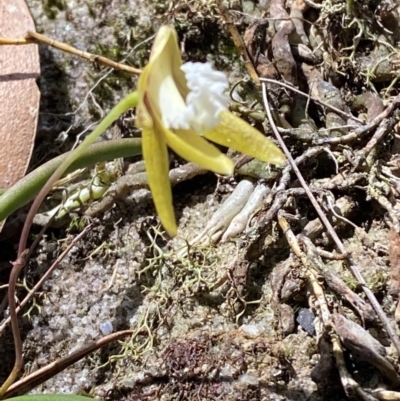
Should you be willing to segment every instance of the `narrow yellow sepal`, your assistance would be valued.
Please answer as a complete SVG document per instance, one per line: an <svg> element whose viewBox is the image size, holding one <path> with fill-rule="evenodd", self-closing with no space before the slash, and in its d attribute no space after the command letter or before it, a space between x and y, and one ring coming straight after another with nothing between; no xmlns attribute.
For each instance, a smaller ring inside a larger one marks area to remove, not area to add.
<svg viewBox="0 0 400 401"><path fill-rule="evenodd" d="M171 237L177 235L177 228L172 200L172 193L169 176L169 162L167 146L164 137L156 130L142 129L142 151L147 173L149 186L152 194L154 204L158 215L164 228Z"/></svg>
<svg viewBox="0 0 400 401"><path fill-rule="evenodd" d="M249 124L240 118L225 110L220 113L221 120L219 124L213 129L203 133L203 136L214 142L231 148L258 159L275 165L282 166L286 161L284 154L274 143L263 135Z"/></svg>

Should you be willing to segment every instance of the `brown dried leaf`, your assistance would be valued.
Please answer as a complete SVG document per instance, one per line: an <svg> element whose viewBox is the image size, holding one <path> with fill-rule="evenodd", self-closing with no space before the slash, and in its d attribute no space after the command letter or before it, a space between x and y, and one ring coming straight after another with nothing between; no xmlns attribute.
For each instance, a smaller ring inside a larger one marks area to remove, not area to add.
<svg viewBox="0 0 400 401"><path fill-rule="evenodd" d="M243 36L243 41L248 53L254 63L255 57L257 52L258 44L255 38L257 32L260 26L260 22L259 20L255 20L246 30Z"/></svg>
<svg viewBox="0 0 400 401"><path fill-rule="evenodd" d="M270 6L270 16L275 19L274 24L276 32L272 40L272 51L274 59L275 67L285 80L287 82L297 87L297 66L293 56L289 42L289 35L296 29L285 8L284 0L272 0Z"/></svg>
<svg viewBox="0 0 400 401"><path fill-rule="evenodd" d="M341 91L329 82L324 80L322 75L316 68L303 63L301 66L303 72L307 79L308 84L311 89L311 96L343 111L348 112L346 104L342 98ZM331 136L341 136L349 132L345 129L341 128L347 124L346 120L344 120L342 116L326 107L324 110L326 121L326 128L336 128L338 129L331 130L329 134Z"/></svg>
<svg viewBox="0 0 400 401"><path fill-rule="evenodd" d="M0 114L0 187L5 188L9 187L25 175L31 156L35 139L39 108L40 96L36 81L40 73L40 64L37 44L22 46L0 46L0 97L1 101ZM34 24L28 8L24 0L0 1L0 36L11 38L23 38L28 30L35 30Z"/></svg>
<svg viewBox="0 0 400 401"><path fill-rule="evenodd" d="M258 33L261 29L261 31L266 30L268 21L263 19L257 19L247 28L244 34L243 39L244 44L251 59L254 65L259 76L265 78L275 79L279 78L278 72L276 70L274 65L268 58L265 53L265 43L258 43Z"/></svg>

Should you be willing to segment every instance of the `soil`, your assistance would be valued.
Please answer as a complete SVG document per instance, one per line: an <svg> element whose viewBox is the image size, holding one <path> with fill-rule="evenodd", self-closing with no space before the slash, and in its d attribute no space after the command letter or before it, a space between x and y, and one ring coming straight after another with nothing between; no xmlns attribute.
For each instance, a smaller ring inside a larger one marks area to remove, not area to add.
<svg viewBox="0 0 400 401"><path fill-rule="evenodd" d="M336 247L291 169L258 171L241 170L233 177L219 177L207 172L174 186L174 201L180 234L172 240L162 230L147 189L136 191L93 220L85 216L85 207L73 213L63 226L47 230L22 276L18 297L22 298L86 224L93 224L87 235L77 242L40 289L20 319L24 350L24 376L110 333L130 329L134 333L99 350L29 391L33 393L75 393L110 400L344 400L354 395L361 399L384 399L384 391L398 388L398 354L392 338L369 302L361 284L350 271L351 264ZM266 84L275 117L289 150L347 250L395 332L398 332L396 306L399 289L399 192L398 93L397 70L400 3L362 0L357 2L265 1L231 1L228 9L258 76L291 84L315 99L309 101L274 83ZM227 74L232 85L245 78L232 94L241 103L231 106L243 117L268 135L273 135L258 88L248 82L248 73L216 1L72 0L27 0L38 32L78 48L141 68L146 64L153 36L162 24L172 23L178 32L184 60L210 62ZM113 72L41 44L40 51L42 71L39 84L42 95L38 137L31 168L71 148L113 105L136 86L136 77L123 72ZM253 182L267 184L271 191L244 231L225 242L193 242L238 184L251 174ZM14 352L10 327L0 336L0 383L12 369ZM6 284L19 236L15 235L1 243L0 282ZM133 126L134 113L128 112L117 125L122 136L137 136L141 133ZM9 232L18 232L25 209L8 221ZM184 163L174 155L170 166L179 167ZM138 162L138 158L125 161L125 168ZM396 104L386 116L380 114L392 104ZM51 199L42 208L58 201ZM36 225L32 237L40 231ZM361 129L370 123L368 132ZM111 139L112 130L104 136Z"/></svg>

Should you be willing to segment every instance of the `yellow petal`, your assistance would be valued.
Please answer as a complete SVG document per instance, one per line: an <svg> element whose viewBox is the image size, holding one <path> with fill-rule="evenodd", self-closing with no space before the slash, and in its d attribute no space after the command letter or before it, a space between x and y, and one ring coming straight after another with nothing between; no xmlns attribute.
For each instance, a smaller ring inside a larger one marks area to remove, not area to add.
<svg viewBox="0 0 400 401"><path fill-rule="evenodd" d="M166 25L161 27L158 32L152 47L149 63L152 66L149 68L156 70L167 70L172 76L182 96L185 98L189 90L186 85L186 80L185 75L180 68L182 64L182 61L176 30L171 26ZM159 87L156 83L154 86Z"/></svg>
<svg viewBox="0 0 400 401"><path fill-rule="evenodd" d="M185 75L181 69L182 61L178 44L176 31L170 26L162 26L159 30L157 34L151 51L149 63L147 64L139 78L138 85L138 92L146 91L150 107L154 110L160 112L158 109L158 104L160 100L160 90L164 80L168 77L172 78L179 92L181 98L185 98L188 92ZM174 103L174 99L170 100ZM146 76L142 78L143 74Z"/></svg>
<svg viewBox="0 0 400 401"><path fill-rule="evenodd" d="M211 130L204 132L203 136L216 143L226 146L263 161L280 166L287 162L283 153L275 144L246 122L240 118L225 110L220 113L221 121L217 126Z"/></svg>
<svg viewBox="0 0 400 401"><path fill-rule="evenodd" d="M172 194L169 176L169 163L167 145L161 133L156 130L142 129L142 151L148 177L149 186L152 194L154 204L158 215L164 228L171 237L177 235L177 229L172 200Z"/></svg>
<svg viewBox="0 0 400 401"><path fill-rule="evenodd" d="M172 26L164 25L158 31L153 44L150 55L149 64L147 65L155 64L159 64L161 59L162 60L166 59L170 62L158 67L164 68L167 66L173 70L180 71L182 77L184 77L184 73L180 69L182 62L176 31Z"/></svg>
<svg viewBox="0 0 400 401"><path fill-rule="evenodd" d="M209 143L194 132L190 130L177 130L173 132L161 126L164 135L168 146L184 159L197 164L207 169L219 174L232 175L234 170L234 164L228 157L223 154L213 145Z"/></svg>

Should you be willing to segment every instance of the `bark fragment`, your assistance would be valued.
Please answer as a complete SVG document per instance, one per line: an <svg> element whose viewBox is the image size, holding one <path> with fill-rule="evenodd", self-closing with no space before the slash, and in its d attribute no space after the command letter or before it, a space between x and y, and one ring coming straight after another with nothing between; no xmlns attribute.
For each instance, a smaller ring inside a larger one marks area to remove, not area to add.
<svg viewBox="0 0 400 401"><path fill-rule="evenodd" d="M0 188L8 188L24 176L28 168L34 145L39 111L40 93L35 81L40 76L40 64L37 44L25 46L0 46L0 138ZM0 36L15 38L23 37L28 30L35 31L34 23L24 0L16 0L12 2L4 1L0 2ZM1 233L6 220L2 220L0 224Z"/></svg>
<svg viewBox="0 0 400 401"><path fill-rule="evenodd" d="M38 49L36 44L24 46L0 46L0 97L1 101L0 114L0 136L1 140L0 155L0 187L7 188L24 176L28 167L34 144L39 110L40 93L36 84L36 80L40 73L40 67ZM7 1L0 2L0 36L11 38L19 38L24 36L28 30L35 30L34 24L27 6L23 0L15 0L11 2Z"/></svg>

